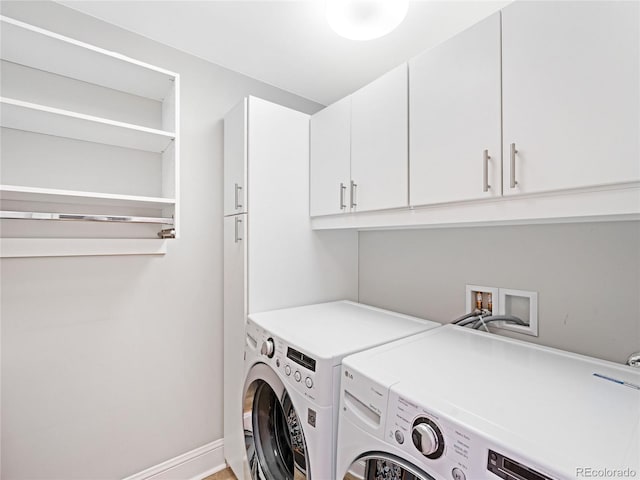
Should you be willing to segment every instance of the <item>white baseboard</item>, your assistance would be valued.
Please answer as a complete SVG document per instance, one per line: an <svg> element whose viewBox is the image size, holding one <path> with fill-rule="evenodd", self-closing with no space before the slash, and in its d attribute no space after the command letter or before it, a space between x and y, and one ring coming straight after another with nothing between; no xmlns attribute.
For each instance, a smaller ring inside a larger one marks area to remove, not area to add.
<svg viewBox="0 0 640 480"><path fill-rule="evenodd" d="M201 480L207 476L217 472L227 467L224 459L223 442L223 438L173 458L135 474L127 477L122 480Z"/></svg>

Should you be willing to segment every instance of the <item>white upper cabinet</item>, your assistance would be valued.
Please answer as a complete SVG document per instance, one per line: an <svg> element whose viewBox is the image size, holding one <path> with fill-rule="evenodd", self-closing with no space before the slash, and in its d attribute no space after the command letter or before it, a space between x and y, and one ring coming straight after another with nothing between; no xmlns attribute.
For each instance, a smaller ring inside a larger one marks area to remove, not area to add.
<svg viewBox="0 0 640 480"><path fill-rule="evenodd" d="M240 103L225 116L224 135L224 215L232 215L247 212L246 203L247 153L246 123L247 115L247 98Z"/></svg>
<svg viewBox="0 0 640 480"><path fill-rule="evenodd" d="M605 1L519 1L410 61L408 68L400 66L351 95L350 181L347 189L340 188L347 173L339 173L334 161L346 170L347 161L337 161L339 148L347 158L346 99L341 123L337 121L338 103L311 127L319 132L315 139L328 144L311 146L330 159L312 155L312 228L383 228L408 226L545 221L620 219L638 219L640 208L640 1ZM322 216L343 211L352 215ZM339 195L344 189L345 208Z"/></svg>
<svg viewBox="0 0 640 480"><path fill-rule="evenodd" d="M365 211L408 206L408 78L407 65L403 64L356 92L352 96L351 153L352 204L355 211Z"/></svg>
<svg viewBox="0 0 640 480"><path fill-rule="evenodd" d="M348 96L320 111L311 117L310 157L310 216L316 216L342 213L350 210L349 201L351 141L350 129L351 125L351 97Z"/></svg>
<svg viewBox="0 0 640 480"><path fill-rule="evenodd" d="M503 10L503 57L504 195L603 185L640 180L639 124L640 2L603 1L599 2L517 2Z"/></svg>
<svg viewBox="0 0 640 480"><path fill-rule="evenodd" d="M409 63L410 133L410 205L420 205L501 196L501 180L500 41L500 13L496 13L446 42L420 55Z"/></svg>

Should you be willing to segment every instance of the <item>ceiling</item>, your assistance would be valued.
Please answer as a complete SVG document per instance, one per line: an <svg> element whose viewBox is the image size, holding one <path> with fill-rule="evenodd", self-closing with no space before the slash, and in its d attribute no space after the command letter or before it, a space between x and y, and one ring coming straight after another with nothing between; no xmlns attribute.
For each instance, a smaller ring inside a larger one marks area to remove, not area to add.
<svg viewBox="0 0 640 480"><path fill-rule="evenodd" d="M506 5L510 1L457 1L411 1L407 17L396 30L382 38L363 42L344 39L333 32L325 21L323 0L255 1L237 0L183 1L59 0L62 4L204 59L323 104L327 105L356 90L402 62L452 36Z"/></svg>

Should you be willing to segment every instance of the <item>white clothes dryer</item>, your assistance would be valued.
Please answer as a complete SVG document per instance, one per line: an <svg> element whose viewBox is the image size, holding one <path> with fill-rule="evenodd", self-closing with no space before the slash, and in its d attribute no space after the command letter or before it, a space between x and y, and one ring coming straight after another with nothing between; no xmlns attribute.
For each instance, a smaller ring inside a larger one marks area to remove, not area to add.
<svg viewBox="0 0 640 480"><path fill-rule="evenodd" d="M333 480L335 476L335 453L341 361L344 356L440 326L440 324L348 301L341 301L248 315L245 352L244 421L246 449L245 478L255 480ZM242 419L237 424L242 428Z"/></svg>
<svg viewBox="0 0 640 480"><path fill-rule="evenodd" d="M636 478L640 472L640 370L630 367L456 326L448 325L343 359L337 461L337 479L344 480L575 480L581 478Z"/></svg>

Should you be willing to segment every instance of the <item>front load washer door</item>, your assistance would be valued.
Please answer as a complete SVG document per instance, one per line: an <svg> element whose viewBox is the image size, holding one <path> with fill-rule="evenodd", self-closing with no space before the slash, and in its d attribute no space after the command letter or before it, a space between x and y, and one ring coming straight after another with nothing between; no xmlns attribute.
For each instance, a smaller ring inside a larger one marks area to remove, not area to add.
<svg viewBox="0 0 640 480"><path fill-rule="evenodd" d="M362 455L353 462L342 480L435 480L431 476L404 460L393 455L379 452L373 452Z"/></svg>
<svg viewBox="0 0 640 480"><path fill-rule="evenodd" d="M284 384L273 370L265 364L259 363L252 367L247 376L244 389L245 433L245 441L248 462L252 480L310 480L306 443L300 418L293 405Z"/></svg>

